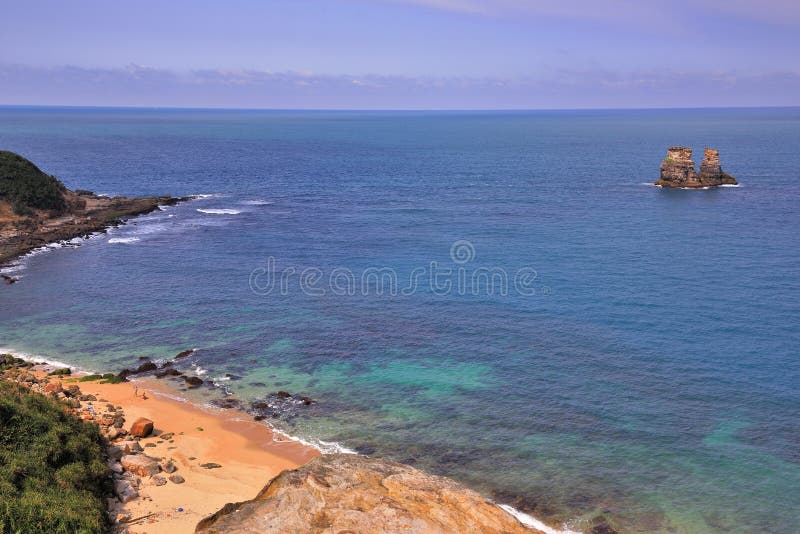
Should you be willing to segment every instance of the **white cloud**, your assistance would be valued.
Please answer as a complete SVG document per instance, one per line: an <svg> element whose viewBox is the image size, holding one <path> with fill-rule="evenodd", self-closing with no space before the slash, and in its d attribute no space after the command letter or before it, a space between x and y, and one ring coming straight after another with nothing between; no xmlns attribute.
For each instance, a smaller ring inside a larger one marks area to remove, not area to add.
<svg viewBox="0 0 800 534"><path fill-rule="evenodd" d="M590 0L378 0L388 2L417 5L434 9L491 16L523 14L543 16L614 21L623 23L636 21L640 23L660 26L666 21L695 17L701 13L710 14L731 15L750 20L755 20L784 25L800 24L800 2L795 0L691 0Z"/></svg>
<svg viewBox="0 0 800 534"><path fill-rule="evenodd" d="M83 105L139 106L366 109L486 109L508 108L527 109L601 107L670 107L800 105L800 72L778 72L748 73L722 70L714 72L655 70L650 71L558 70L536 77L505 78L493 77L413 77L370 75L316 75L307 73L225 69L178 71L137 66L108 69L72 67L41 68L0 63L0 104Z"/></svg>

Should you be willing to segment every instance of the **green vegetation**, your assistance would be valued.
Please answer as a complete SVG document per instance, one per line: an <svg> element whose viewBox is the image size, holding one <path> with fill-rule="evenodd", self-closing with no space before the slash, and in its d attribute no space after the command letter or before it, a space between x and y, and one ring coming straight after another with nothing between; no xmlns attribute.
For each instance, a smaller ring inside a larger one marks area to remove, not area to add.
<svg viewBox="0 0 800 534"><path fill-rule="evenodd" d="M34 364L25 361L10 354L0 354L0 371L5 371L11 369L15 369L21 367L30 367Z"/></svg>
<svg viewBox="0 0 800 534"><path fill-rule="evenodd" d="M670 163L674 162L674 159L670 157L665 157L663 161L665 163Z"/></svg>
<svg viewBox="0 0 800 534"><path fill-rule="evenodd" d="M31 216L34 209L49 210L60 212L64 210L66 205L63 195L65 188L63 184L54 177L44 173L30 161L19 155L8 151L0 151L0 200L4 200L10 203L17 214Z"/></svg>
<svg viewBox="0 0 800 534"><path fill-rule="evenodd" d="M126 380L115 374L111 373L107 373L102 375L96 374L89 375L83 376L77 380L80 382L85 382L101 380L101 383L108 383L115 384L120 383Z"/></svg>
<svg viewBox="0 0 800 534"><path fill-rule="evenodd" d="M49 376L65 376L71 375L71 370L68 368L61 368L48 373Z"/></svg>
<svg viewBox="0 0 800 534"><path fill-rule="evenodd" d="M107 467L102 457L103 443L97 427L86 423L68 412L59 402L12 382L0 382L0 534L46 533L50 534L101 533L107 525L103 495L109 494Z"/></svg>

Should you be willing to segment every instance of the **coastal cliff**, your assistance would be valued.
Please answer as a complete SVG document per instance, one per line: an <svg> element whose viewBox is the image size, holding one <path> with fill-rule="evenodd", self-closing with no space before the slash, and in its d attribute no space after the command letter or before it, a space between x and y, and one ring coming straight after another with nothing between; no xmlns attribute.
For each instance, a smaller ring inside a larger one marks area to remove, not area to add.
<svg viewBox="0 0 800 534"><path fill-rule="evenodd" d="M405 465L351 454L333 454L321 456L295 470L285 471L275 478L252 500L230 505L198 523L196 532L207 534L230 533L273 533L296 532L318 533L333 532L370 532L461 533L508 533L530 534L537 531L528 528L503 509L472 491L449 479L428 474Z"/></svg>
<svg viewBox="0 0 800 534"><path fill-rule="evenodd" d="M70 191L55 177L42 172L35 164L20 155L7 151L0 151L0 264L46 244L84 236L121 223L126 218L155 211L159 205L172 205L188 198L158 197L129 198L125 197L104 197L82 190ZM5 278L6 283L11 283L12 278Z"/></svg>
<svg viewBox="0 0 800 534"><path fill-rule="evenodd" d="M708 148L704 149L704 158L701 163L699 175L695 169L695 165L692 159L692 148L677 146L668 147L667 157L663 161L660 168L660 176L655 185L671 188L696 188L711 187L723 185L736 185L737 182L734 177L722 171L719 161L719 150Z"/></svg>

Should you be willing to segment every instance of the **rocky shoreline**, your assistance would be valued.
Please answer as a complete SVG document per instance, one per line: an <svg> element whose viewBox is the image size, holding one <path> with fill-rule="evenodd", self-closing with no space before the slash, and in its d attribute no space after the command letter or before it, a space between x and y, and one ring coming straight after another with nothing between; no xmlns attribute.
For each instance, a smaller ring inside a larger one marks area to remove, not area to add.
<svg viewBox="0 0 800 534"><path fill-rule="evenodd" d="M10 380L62 402L73 415L98 427L107 444L108 475L113 482L113 495L107 496L109 519L114 533L193 532L323 532L345 530L364 532L412 531L427 533L459 532L548 533L557 532L541 523L523 524L516 516L491 501L449 479L435 476L402 464L350 454L323 454L297 443L276 439L257 413L249 423L242 422L241 416L225 417L229 412L252 412L236 402L219 408L235 408L213 415L185 403L159 396L157 380L142 379L128 384L126 378L170 369L175 360L159 365L144 360L137 368L116 374L73 376L69 369L28 362L10 355L0 355L0 380ZM275 398L307 402L281 391ZM586 532L613 533L608 524ZM184 351L181 360L195 351Z"/></svg>
<svg viewBox="0 0 800 534"><path fill-rule="evenodd" d="M38 248L52 243L56 243L90 235L124 223L128 218L153 212L161 206L169 206L195 198L193 197L173 197L169 196L132 198L126 197L101 197L88 192L73 193L74 208L70 213L49 217L0 217L0 265L7 263Z"/></svg>
<svg viewBox="0 0 800 534"><path fill-rule="evenodd" d="M72 374L70 369L21 359L9 354L0 354L0 380L14 382L61 403L66 411L85 422L96 426L104 440L109 482L113 492L106 496L110 532L117 534L140 534L158 532L192 532L199 520L218 510L228 502L253 496L264 483L282 471L300 466L317 454L297 444L277 445L266 427L253 423L262 432L248 437L248 428L228 428L229 421L159 396L145 383L130 384L113 374L98 375ZM243 450L253 437L264 449L257 451Z"/></svg>

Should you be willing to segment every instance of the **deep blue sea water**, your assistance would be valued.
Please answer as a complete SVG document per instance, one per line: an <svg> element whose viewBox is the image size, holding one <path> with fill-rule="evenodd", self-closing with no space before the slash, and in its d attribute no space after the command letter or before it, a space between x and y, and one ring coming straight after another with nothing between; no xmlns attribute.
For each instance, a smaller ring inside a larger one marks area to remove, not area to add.
<svg viewBox="0 0 800 534"><path fill-rule="evenodd" d="M0 148L21 153L71 187L124 195L212 195L137 219L102 236L27 258L16 268L22 282L0 288L0 345L96 370L117 371L144 356L166 359L187 348L200 348L182 367L203 373L248 403L280 390L313 397L317 404L281 410L271 423L307 440L322 440L445 474L552 523L583 529L600 513L625 532L796 532L800 523L800 252L800 109L510 112L296 112L0 108ZM668 145L692 145L698 165L704 145L719 148L724 169L738 178L742 187L691 191L652 188ZM269 291L267 266L293 275ZM201 403L223 394L219 388L191 394ZM392 275L400 288L391 295Z"/></svg>

